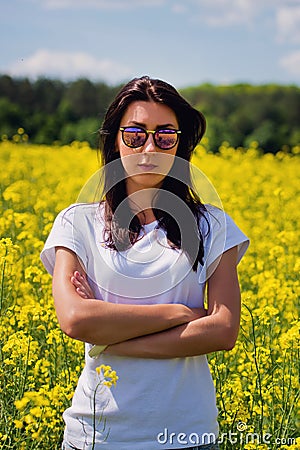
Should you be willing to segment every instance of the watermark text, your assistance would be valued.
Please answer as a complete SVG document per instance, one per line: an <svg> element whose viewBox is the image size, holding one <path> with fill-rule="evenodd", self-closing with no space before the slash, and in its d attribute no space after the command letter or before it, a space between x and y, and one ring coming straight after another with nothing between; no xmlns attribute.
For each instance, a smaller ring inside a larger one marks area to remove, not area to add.
<svg viewBox="0 0 300 450"><path fill-rule="evenodd" d="M166 444L171 445L180 445L193 446L204 445L216 442L220 444L227 442L231 444L264 444L269 445L273 444L280 445L296 445L296 439L285 437L280 438L278 437L274 438L271 433L266 432L262 434L254 432L247 432L247 425L243 422L239 422L237 426L237 432L230 431L227 433L222 433L217 436L213 433L205 433L201 434L194 432L188 434L183 432L174 432L165 427L162 432L158 433L156 439L159 444L164 445Z"/></svg>

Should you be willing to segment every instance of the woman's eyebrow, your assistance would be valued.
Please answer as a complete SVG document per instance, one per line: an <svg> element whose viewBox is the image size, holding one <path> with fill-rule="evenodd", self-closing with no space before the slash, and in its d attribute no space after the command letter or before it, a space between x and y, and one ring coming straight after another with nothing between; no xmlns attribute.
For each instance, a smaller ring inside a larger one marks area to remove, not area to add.
<svg viewBox="0 0 300 450"><path fill-rule="evenodd" d="M157 125L155 129L157 130L165 128L167 128L171 127L175 128L177 127L173 124L171 123L167 123L165 124ZM130 123L135 125L138 126L143 127L141 128L147 129L147 128L146 124L132 120L133 121L129 121Z"/></svg>

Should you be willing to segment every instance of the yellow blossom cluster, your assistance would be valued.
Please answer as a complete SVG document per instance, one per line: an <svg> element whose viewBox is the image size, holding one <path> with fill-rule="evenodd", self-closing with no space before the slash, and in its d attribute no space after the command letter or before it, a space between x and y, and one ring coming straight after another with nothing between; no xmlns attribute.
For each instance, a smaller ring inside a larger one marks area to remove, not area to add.
<svg viewBox="0 0 300 450"><path fill-rule="evenodd" d="M96 371L100 377L102 373L103 378L101 378L101 383L106 386L110 388L116 385L118 378L116 371L112 370L111 366L103 364L102 364L96 368Z"/></svg>
<svg viewBox="0 0 300 450"><path fill-rule="evenodd" d="M300 266L299 247L300 197L298 176L299 172L299 148L293 149L293 154L279 153L261 155L254 144L250 149L234 149L224 142L218 154L209 154L202 145L197 148L192 161L208 178L216 189L224 208L251 240L250 248L238 267L242 293L241 331L235 348L229 352L220 352L209 355L209 361L216 387L221 432L227 437L221 445L222 450L278 449L299 449L299 360L299 270ZM51 279L40 262L39 255L57 213L70 204L76 202L81 189L98 168L97 154L84 143L74 143L68 146L33 146L25 142L21 143L4 141L0 145L1 178L0 195L0 412L0 448L24 450L35 449L51 450L59 448L63 432L62 413L69 404L84 362L83 344L68 338L60 331L54 309L51 290ZM100 366L97 371L101 383L110 387L116 384L117 374L109 367ZM238 439L233 443L229 440L230 432L236 433ZM249 432L254 439L247 439Z"/></svg>

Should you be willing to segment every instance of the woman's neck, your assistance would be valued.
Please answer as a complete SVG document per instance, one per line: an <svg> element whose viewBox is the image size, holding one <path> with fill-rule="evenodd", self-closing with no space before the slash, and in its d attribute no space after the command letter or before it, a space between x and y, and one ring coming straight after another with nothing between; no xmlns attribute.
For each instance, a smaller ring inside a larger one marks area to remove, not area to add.
<svg viewBox="0 0 300 450"><path fill-rule="evenodd" d="M137 190L130 193L127 189L127 195L130 207L134 214L139 218L141 225L144 225L152 222L156 220L153 210L153 200L155 195L157 195L157 189L153 188L144 189Z"/></svg>
<svg viewBox="0 0 300 450"><path fill-rule="evenodd" d="M155 214L154 216L153 210L149 208L149 209L141 211L137 215L141 224L142 225L146 225L155 221L156 219Z"/></svg>

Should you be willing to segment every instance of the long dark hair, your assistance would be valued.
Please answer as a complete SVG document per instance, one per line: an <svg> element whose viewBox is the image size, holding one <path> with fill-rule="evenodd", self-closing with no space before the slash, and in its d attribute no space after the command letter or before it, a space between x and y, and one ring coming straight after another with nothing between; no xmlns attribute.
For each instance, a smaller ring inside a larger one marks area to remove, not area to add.
<svg viewBox="0 0 300 450"><path fill-rule="evenodd" d="M164 104L174 111L181 131L180 138L173 167L164 180L157 196L153 212L158 221L158 226L165 230L169 243L175 248L182 248L189 257L194 270L196 270L198 263L203 264L204 249L203 244L203 237L200 231L199 224L200 218L204 216L205 208L192 186L189 164L181 164L180 161L189 162L193 151L203 136L206 128L206 122L203 114L192 107L178 92L174 87L164 81L143 76L132 80L122 88L108 109L100 133L100 149L104 166L104 188L106 193L105 204L105 242L108 247L117 250L126 249L138 239L142 226L137 216L132 216L130 208L126 203L126 177L119 154L115 149L117 135L123 115L130 104L135 101L149 101ZM173 216L166 211L163 191L173 193L188 207L196 221L188 231L190 238L186 243L182 241L179 225ZM197 243L196 257L193 257ZM122 213L118 213L122 204Z"/></svg>

